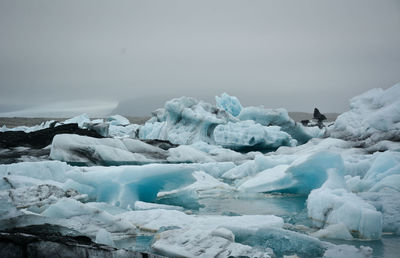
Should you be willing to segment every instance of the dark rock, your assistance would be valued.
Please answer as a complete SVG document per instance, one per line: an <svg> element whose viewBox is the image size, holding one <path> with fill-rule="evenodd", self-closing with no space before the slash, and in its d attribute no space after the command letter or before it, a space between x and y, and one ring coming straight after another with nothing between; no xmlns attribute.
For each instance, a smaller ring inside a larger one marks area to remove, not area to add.
<svg viewBox="0 0 400 258"><path fill-rule="evenodd" d="M60 125L56 127L52 127L28 133L21 131L12 131L0 132L0 148L10 148L22 146L25 147L29 147L37 149L43 148L51 144L54 136L58 134L75 134L93 137L98 138L105 138L93 130L83 129L79 128L77 124L66 124L64 125Z"/></svg>
<svg viewBox="0 0 400 258"><path fill-rule="evenodd" d="M20 148L16 147L16 148L5 149L0 152L0 164L9 164L24 161L24 157L29 157L29 160L48 160L48 158L50 153L50 149L38 149L24 148Z"/></svg>
<svg viewBox="0 0 400 258"><path fill-rule="evenodd" d="M80 258L97 257L129 258L131 257L140 258L144 257L155 258L161 258L162 256L148 253L124 250L104 245L100 245L93 242L87 237L76 235L79 234L61 226L45 224L12 229L7 231L0 232L0 257L4 258L35 257L47 258L62 257ZM59 232L68 233L69 231L70 235L64 235Z"/></svg>
<svg viewBox="0 0 400 258"><path fill-rule="evenodd" d="M307 126L309 124L310 120L301 120L301 122L303 126Z"/></svg>
<svg viewBox="0 0 400 258"><path fill-rule="evenodd" d="M159 140L155 139L149 140L145 140L139 139L142 141L146 143L162 149L164 150L168 150L168 149L177 147L179 146L178 144L174 144L166 140Z"/></svg>
<svg viewBox="0 0 400 258"><path fill-rule="evenodd" d="M325 115L321 114L319 110L316 107L314 110L313 118L319 121L318 122L322 121L321 122L327 119Z"/></svg>

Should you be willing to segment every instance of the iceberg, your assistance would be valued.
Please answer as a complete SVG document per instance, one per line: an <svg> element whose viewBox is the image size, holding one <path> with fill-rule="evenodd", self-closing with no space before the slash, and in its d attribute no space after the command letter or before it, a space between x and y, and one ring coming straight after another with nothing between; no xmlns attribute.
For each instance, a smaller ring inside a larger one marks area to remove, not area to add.
<svg viewBox="0 0 400 258"><path fill-rule="evenodd" d="M328 177L328 171L332 168L343 172L344 168L343 160L340 155L329 152L322 152L302 157L296 160L290 165L280 165L263 171L251 178L243 182L237 189L241 191L254 192L279 192L286 193L307 194L314 189L318 188L325 182Z"/></svg>
<svg viewBox="0 0 400 258"><path fill-rule="evenodd" d="M283 145L292 146L298 143L304 143L314 137L323 137L325 133L324 129L305 127L293 121L288 115L287 111L283 109L266 109L262 107L250 107L242 108L239 101L236 97L232 97L226 94L222 94L221 97L216 96L217 106L187 97L176 98L166 102L164 109L160 109L155 111L152 118L139 128L138 138L143 139L152 139L167 140L173 143L180 144L192 144L199 141L230 148L237 149L249 147L273 149Z"/></svg>
<svg viewBox="0 0 400 258"><path fill-rule="evenodd" d="M353 193L347 191L343 175L337 170L328 170L329 178L322 187L312 191L308 197L307 202L307 209L309 217L313 220L314 225L319 228L323 228L329 225L338 224L346 225L348 231L363 239L378 239L381 237L382 229L382 214L375 209L376 208ZM342 233L338 231L335 237L340 238ZM330 228L326 229L331 231Z"/></svg>
<svg viewBox="0 0 400 258"><path fill-rule="evenodd" d="M190 144L199 141L213 143L212 136L213 131L216 125L225 123L229 121L234 121L238 120L224 110L207 103L188 97L181 97L166 102L165 107L163 111L158 111L143 127L139 129L139 138L144 139L152 139L167 140L173 143L180 144Z"/></svg>
<svg viewBox="0 0 400 258"><path fill-rule="evenodd" d="M383 140L400 141L400 83L399 83L385 90L379 88L373 89L351 99L350 102L350 111L341 114L336 120L332 129L330 129L330 134L332 137L361 142L364 146L369 146Z"/></svg>

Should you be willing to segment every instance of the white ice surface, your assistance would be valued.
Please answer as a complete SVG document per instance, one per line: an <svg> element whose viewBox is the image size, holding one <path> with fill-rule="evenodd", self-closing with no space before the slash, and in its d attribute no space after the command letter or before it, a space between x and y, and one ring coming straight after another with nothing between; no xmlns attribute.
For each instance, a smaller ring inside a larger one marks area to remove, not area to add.
<svg viewBox="0 0 400 258"><path fill-rule="evenodd" d="M382 214L376 210L374 206L368 203L353 193L347 191L342 171L333 169L328 171L329 177L322 187L312 191L308 197L307 202L307 208L309 217L313 220L314 225L321 228L334 224L344 224L348 230L355 233L357 237L367 239L378 239L381 237L382 229ZM339 231L337 235L333 235L331 230L331 237L342 237Z"/></svg>
<svg viewBox="0 0 400 258"><path fill-rule="evenodd" d="M331 136L344 139L364 141L366 145L370 145L382 140L388 140L398 138L400 134L400 83L399 83L385 90L379 88L370 90L358 96L354 97L350 100L350 111L343 113L337 118L333 127L330 131Z"/></svg>

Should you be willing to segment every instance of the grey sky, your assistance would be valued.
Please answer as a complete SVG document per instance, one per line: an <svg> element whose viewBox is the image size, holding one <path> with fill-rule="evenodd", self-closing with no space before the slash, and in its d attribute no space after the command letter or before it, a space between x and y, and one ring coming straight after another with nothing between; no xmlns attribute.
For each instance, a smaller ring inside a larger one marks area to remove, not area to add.
<svg viewBox="0 0 400 258"><path fill-rule="evenodd" d="M367 0L259 1L186 1L103 1L99 0L31 1L0 0L0 106L15 105L33 105L41 102L66 101L77 99L103 100L146 99L159 101L162 97L188 95L211 101L213 96L224 92L238 96L243 105L263 105L267 107L284 107L292 111L312 111L315 105L325 112L340 112L346 110L349 98L374 87L387 88L400 81L400 1Z"/></svg>

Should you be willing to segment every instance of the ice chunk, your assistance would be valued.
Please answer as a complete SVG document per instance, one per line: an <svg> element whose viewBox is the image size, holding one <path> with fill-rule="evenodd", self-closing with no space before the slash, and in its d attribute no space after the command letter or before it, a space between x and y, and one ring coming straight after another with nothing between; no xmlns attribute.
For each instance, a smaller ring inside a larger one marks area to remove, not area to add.
<svg viewBox="0 0 400 258"><path fill-rule="evenodd" d="M139 137L143 139L154 139L167 140L173 143L180 144L190 144L199 141L204 141L212 144L212 134L216 125L237 120L231 115L223 110L216 107L208 103L187 97L181 97L166 102L164 111L162 116L157 116L157 119L151 119L139 130Z"/></svg>
<svg viewBox="0 0 400 258"><path fill-rule="evenodd" d="M170 204L179 205L189 209L197 209L201 206L197 203L200 198L207 197L219 196L223 192L230 192L234 190L234 188L225 183L222 182L202 171L196 171L192 174L196 181L194 183L182 188L177 189L170 191L164 191L157 194L158 201L161 202Z"/></svg>
<svg viewBox="0 0 400 258"><path fill-rule="evenodd" d="M137 210L146 210L155 209L174 210L182 211L184 210L183 208L179 206L167 205L162 204L150 203L140 201L136 201L134 205L134 209Z"/></svg>
<svg viewBox="0 0 400 258"><path fill-rule="evenodd" d="M256 230L243 228L237 228L233 227L226 227L233 232L235 236L236 242L246 245L248 245L260 250L265 250L268 248L272 249L276 257L282 257L285 255L297 255L300 257L321 257L327 249L329 245L328 243L321 241L316 238L299 233L275 227L267 227Z"/></svg>
<svg viewBox="0 0 400 258"><path fill-rule="evenodd" d="M253 159L255 156L254 152L246 153L247 154L237 152L229 149L224 148L220 146L208 144L204 142L198 141L189 146L208 154L210 156L216 161L222 162L223 161L227 161L240 162L244 160Z"/></svg>
<svg viewBox="0 0 400 258"><path fill-rule="evenodd" d="M399 140L400 130L400 83L399 83L386 90L380 88L371 90L353 98L350 101L350 111L343 113L337 118L333 127L330 131L331 136L344 139L362 141L368 146L382 140Z"/></svg>
<svg viewBox="0 0 400 258"><path fill-rule="evenodd" d="M57 122L54 120L49 120L51 121L42 122L41 124L30 127L26 126L19 126L11 128L7 128L7 127L8 126L4 125L0 128L0 132L13 131L23 131L27 133L28 133L44 129L48 128L53 124Z"/></svg>
<svg viewBox="0 0 400 258"><path fill-rule="evenodd" d="M41 162L28 162L16 163L8 165L0 165L0 176L3 178L12 175L28 176L36 179L47 180L53 180L61 182L65 182L67 179L65 172L73 168L63 162L55 161L43 161ZM6 185L6 189L10 188Z"/></svg>
<svg viewBox="0 0 400 258"><path fill-rule="evenodd" d="M106 118L106 122L110 123L110 125L121 126L126 126L130 124L130 121L126 118L120 115L114 115Z"/></svg>
<svg viewBox="0 0 400 258"><path fill-rule="evenodd" d="M366 190L373 186L377 183L382 180L386 177L392 175L400 175L400 153L398 152L387 151L383 153L379 153L373 162L370 168L365 175L362 182L365 190ZM394 180L392 184L390 181L386 182L393 185L391 186L400 190L400 185L398 180ZM382 187L383 185L379 186ZM396 177L392 178L393 179Z"/></svg>
<svg viewBox="0 0 400 258"><path fill-rule="evenodd" d="M319 187L324 183L327 178L327 171L333 168L343 172L344 168L343 161L340 155L329 152L320 152L315 154L303 156L293 162L290 166L284 165L278 166L274 168L268 169L260 173L241 184L238 189L242 191L255 192L280 192L293 193L308 194L310 191Z"/></svg>
<svg viewBox="0 0 400 258"><path fill-rule="evenodd" d="M371 191L377 192L384 188L391 188L400 191L400 152L387 151L382 153L376 153L366 159L370 162L370 166L366 168L364 173L359 176L351 177L347 178L346 182L350 190L354 192Z"/></svg>
<svg viewBox="0 0 400 258"><path fill-rule="evenodd" d="M230 122L226 124L221 124L216 127L213 135L215 143L224 147L235 149L245 149L251 147L261 149L275 149L281 146L292 146L296 145L296 141L293 140L289 134L282 132L278 126L263 126L252 121L242 121L234 123Z"/></svg>
<svg viewBox="0 0 400 258"><path fill-rule="evenodd" d="M0 189L8 190L12 188L36 186L42 184L47 184L56 186L65 190L71 188L77 190L82 194L88 194L90 199L110 203L125 208L134 206L135 201L155 202L158 192L163 191L167 191L182 188L194 182L195 178L191 175L194 171L201 170L216 176L223 174L234 166L232 162L227 162L199 164L156 164L141 166L97 167L73 167L58 161L46 161L44 162L29 162L6 165L0 165L0 174L3 178L0 182Z"/></svg>
<svg viewBox="0 0 400 258"><path fill-rule="evenodd" d="M15 189L8 190L8 197L13 204L17 209L27 209L34 212L39 213L47 208L51 204L56 203L59 199L67 197L78 200L86 200L88 195L80 195L77 191L70 189L66 191L56 186L53 185L43 184L40 185L31 187L22 187Z"/></svg>
<svg viewBox="0 0 400 258"><path fill-rule="evenodd" d="M376 209L382 213L383 221L382 228L383 232L391 232L400 235L400 204L399 200L400 196L400 192L389 188L384 188L377 192L365 192L359 193L359 196L369 203L373 205Z"/></svg>
<svg viewBox="0 0 400 258"><path fill-rule="evenodd" d="M121 163L147 163L157 161L158 158L166 158L166 154L164 150L155 147L135 139L115 139L107 138L99 139L90 137L66 134L59 134L54 137L51 148L50 158L57 160L76 163L93 164L98 164L109 165Z"/></svg>
<svg viewBox="0 0 400 258"><path fill-rule="evenodd" d="M281 127L281 130L291 135L292 138L297 140L301 144L306 142L314 137L322 137L325 133L325 129L319 129L318 127L308 128L310 127L305 127L301 124L296 122L288 116L288 112L284 109L267 109L261 106L262 107L247 107L242 110L238 118L243 121L252 120L259 124L266 126L277 126Z"/></svg>
<svg viewBox="0 0 400 258"><path fill-rule="evenodd" d="M67 119L61 123L66 124L77 123L80 128L82 128L85 123L90 124L91 122L90 118L89 117L86 113Z"/></svg>
<svg viewBox="0 0 400 258"><path fill-rule="evenodd" d="M106 230L102 228L101 228L96 235L95 243L102 244L115 247L115 244L110 233Z"/></svg>
<svg viewBox="0 0 400 258"><path fill-rule="evenodd" d="M136 235L135 226L126 220L112 215L106 212L88 206L75 200L66 198L60 200L46 209L41 215L52 218L66 219L70 220L76 230L94 238L98 233L99 229L103 228L109 232L116 233L123 233L127 235Z"/></svg>
<svg viewBox="0 0 400 258"><path fill-rule="evenodd" d="M321 188L313 190L310 194L307 201L307 208L309 217L312 219L315 226L322 228L328 225L342 223L359 238L372 239L378 239L381 237L382 229L382 214L376 210L373 206L369 204L355 194L351 193L346 190L343 176L336 170L329 170L329 178Z"/></svg>
<svg viewBox="0 0 400 258"><path fill-rule="evenodd" d="M294 126L295 122L289 117L287 110L282 108L274 109L268 109L262 106L258 107L245 107L239 115L239 119L243 121L252 120L262 125L266 126L275 125L280 126L288 124Z"/></svg>
<svg viewBox="0 0 400 258"><path fill-rule="evenodd" d="M203 151L204 148L196 145L183 145L165 150L147 143L140 140L127 138L108 138L100 139L84 136L65 134L61 134L54 137L51 147L50 158L57 160L74 163L89 165L97 164L104 165L118 165L156 163L203 163L219 161L244 160L252 156L217 147L207 148Z"/></svg>
<svg viewBox="0 0 400 258"><path fill-rule="evenodd" d="M337 223L339 224L328 225L326 228L318 230L318 231L313 233L312 236L319 238L326 238L337 239L352 240L353 238L348 229L343 223Z"/></svg>
<svg viewBox="0 0 400 258"><path fill-rule="evenodd" d="M157 196L162 197L166 195L175 194L181 192L189 192L194 191L199 194L200 194L207 191L219 189L224 190L233 190L233 188L227 184L222 182L202 171L196 171L192 174L196 181L194 183L187 186L181 189L178 189L166 192L159 192Z"/></svg>
<svg viewBox="0 0 400 258"><path fill-rule="evenodd" d="M116 215L119 217L124 218L142 230L155 232L162 228L170 228L174 227L185 228L189 227L191 228L213 230L222 227L229 228L234 227L242 229L247 229L256 230L267 227L283 227L283 219L273 215L254 215L232 216L202 215L188 215L179 211L173 210L151 209L153 210L131 211Z"/></svg>
<svg viewBox="0 0 400 258"><path fill-rule="evenodd" d="M231 169L222 175L222 178L229 179L240 179L248 176L252 176L262 171L279 165L288 164L292 163L296 157L292 156L266 156L259 154L255 156L254 160L250 160L243 163Z"/></svg>
<svg viewBox="0 0 400 258"><path fill-rule="evenodd" d="M166 159L170 162L190 163L192 162L196 163L200 163L215 162L215 161L211 156L206 153L196 149L189 145L182 145L175 148L172 148L168 150L169 157Z"/></svg>
<svg viewBox="0 0 400 258"><path fill-rule="evenodd" d="M109 128L109 136L111 137L130 138L137 138L137 132L140 126L141 125L134 124L130 124L126 126L122 126L110 125Z"/></svg>
<svg viewBox="0 0 400 258"><path fill-rule="evenodd" d="M235 98L223 94L222 97L217 97L218 107L192 98L183 97L167 101L164 109L156 111L153 117L146 124L139 128L139 138L144 139L153 139L168 140L173 143L182 144L190 144L200 141L221 145L227 147L256 146L277 148L280 145L293 145L297 143L292 138L303 144L313 137L320 137L324 135L325 130L315 129L310 129L294 122L288 115L287 111L283 109L271 110L258 107L241 108L239 101Z"/></svg>
<svg viewBox="0 0 400 258"><path fill-rule="evenodd" d="M234 241L232 232L224 228L219 228L215 230L191 229L186 228L182 229L178 229L165 231L158 234L156 240L152 245L152 249L161 254L170 257L251 257L272 257L267 253L263 253L254 249L250 246L236 243Z"/></svg>
<svg viewBox="0 0 400 258"><path fill-rule="evenodd" d="M242 109L240 102L237 97L231 96L225 93L222 93L220 97L218 96L215 97L217 107L223 109L235 117L237 117L240 113Z"/></svg>

